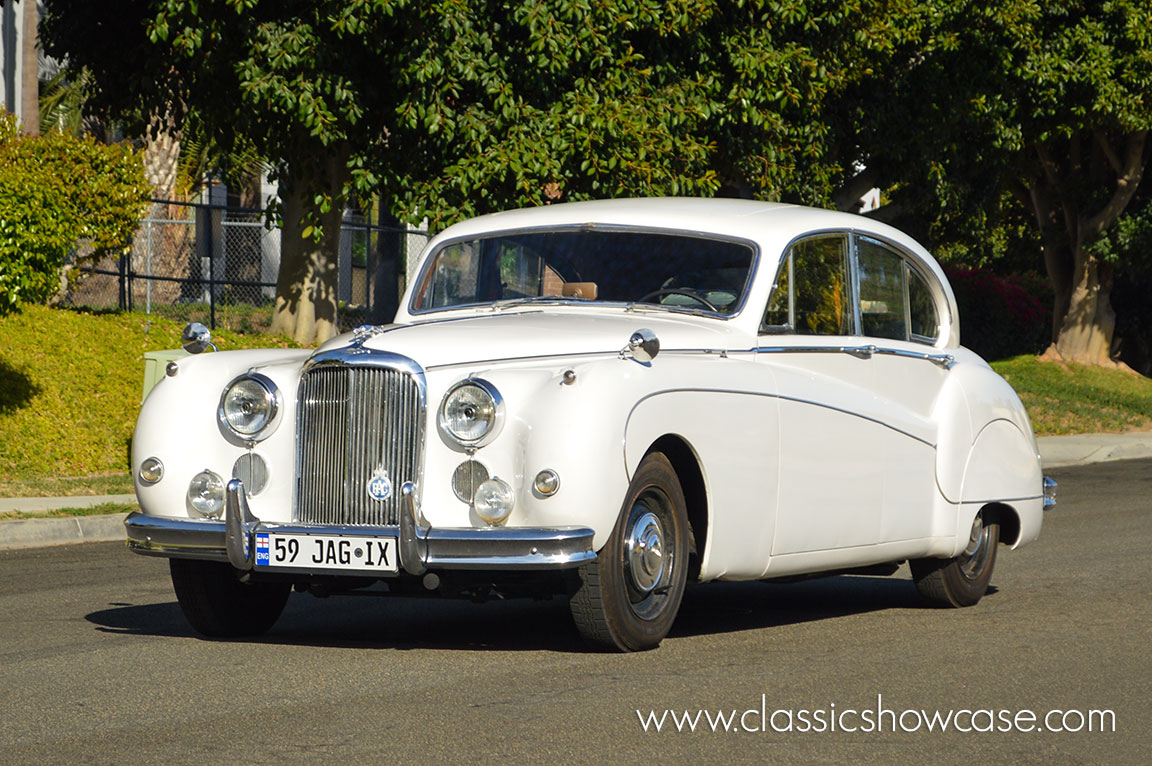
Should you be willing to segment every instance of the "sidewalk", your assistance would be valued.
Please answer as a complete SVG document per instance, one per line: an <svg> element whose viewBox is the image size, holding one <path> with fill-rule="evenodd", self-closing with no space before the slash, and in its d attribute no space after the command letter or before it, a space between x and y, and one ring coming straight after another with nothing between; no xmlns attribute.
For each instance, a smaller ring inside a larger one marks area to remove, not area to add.
<svg viewBox="0 0 1152 766"><path fill-rule="evenodd" d="M104 515L0 521L0 550L37 547L84 542L125 540L123 524L125 514ZM1152 456L1152 432L1134 432L1125 434L1095 434L1038 438L1038 444L1045 469ZM62 508L89 507L106 503L135 503L135 495L110 495L42 498L0 498L0 511L21 511L25 513L37 513Z"/></svg>

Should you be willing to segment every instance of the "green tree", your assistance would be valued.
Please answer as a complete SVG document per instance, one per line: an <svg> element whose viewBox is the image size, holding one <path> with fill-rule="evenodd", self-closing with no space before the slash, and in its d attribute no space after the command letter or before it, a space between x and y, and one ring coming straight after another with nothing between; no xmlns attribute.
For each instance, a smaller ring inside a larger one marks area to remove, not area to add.
<svg viewBox="0 0 1152 766"><path fill-rule="evenodd" d="M192 109L202 119L208 139L225 150L240 141L268 160L281 184L283 248L275 327L306 343L334 332L337 236L342 208L351 195L381 194L408 219L427 217L435 228L466 216L519 205L609 196L730 193L821 202L846 172L837 137L820 120L829 97L868 73L868 64L890 54L899 39L892 20L907 3L852 0L847 2L676 0L363 0L356 2L285 0L126 0L114 7L71 0L53 0L44 31L50 52L90 71L95 85L92 103L139 132L167 122L178 128Z"/></svg>
<svg viewBox="0 0 1152 766"><path fill-rule="evenodd" d="M56 296L66 284L68 271L82 263L126 250L144 212L148 196L140 159L128 146L103 146L88 138L76 138L51 131L39 136L22 135L14 118L0 112L0 316L18 309L22 302L44 302Z"/></svg>
<svg viewBox="0 0 1152 766"><path fill-rule="evenodd" d="M856 95L857 143L870 180L895 185L896 211L912 212L932 222L934 235L1004 235L1014 218L1013 205L1024 211L1038 244L1055 296L1051 353L1070 361L1110 365L1116 317L1110 302L1115 266L1102 253L1098 244L1131 203L1152 153L1147 131L1152 124L1152 6L1145 0L1068 0L1059 4L1017 0L948 2L931 0L922 4L924 25L878 80L865 83Z"/></svg>

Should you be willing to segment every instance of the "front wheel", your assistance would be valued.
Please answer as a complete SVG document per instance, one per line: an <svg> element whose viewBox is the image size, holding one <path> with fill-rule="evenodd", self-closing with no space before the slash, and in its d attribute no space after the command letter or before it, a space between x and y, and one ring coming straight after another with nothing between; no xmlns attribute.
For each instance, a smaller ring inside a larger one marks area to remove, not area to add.
<svg viewBox="0 0 1152 766"><path fill-rule="evenodd" d="M573 618L581 635L588 644L600 649L622 651L639 651L656 647L670 630L683 596L687 577L689 529L684 495L676 474L667 458L661 453L651 453L641 462L631 483L616 526L596 560L579 569L580 584L570 603Z"/></svg>
<svg viewBox="0 0 1152 766"><path fill-rule="evenodd" d="M945 607L961 607L975 605L986 592L990 582L996 558L999 539L999 524L986 523L981 512L974 519L968 544L960 555L951 559L922 559L910 561L910 567L918 592L933 605Z"/></svg>
<svg viewBox="0 0 1152 766"><path fill-rule="evenodd" d="M282 613L291 589L290 583L269 582L261 583L243 583L238 579L236 570L227 563L182 559L170 559L170 568L173 586L181 609L192 627L201 634L211 637L233 637L259 635L269 630Z"/></svg>

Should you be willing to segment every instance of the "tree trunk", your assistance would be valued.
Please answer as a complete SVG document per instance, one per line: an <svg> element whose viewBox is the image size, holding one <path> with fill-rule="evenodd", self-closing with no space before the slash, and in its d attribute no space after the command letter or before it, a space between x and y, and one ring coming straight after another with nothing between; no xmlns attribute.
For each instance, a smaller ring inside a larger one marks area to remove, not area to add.
<svg viewBox="0 0 1152 766"><path fill-rule="evenodd" d="M40 132L38 45L38 28L39 15L36 0L23 0L22 35L22 61L20 117L24 133L37 136Z"/></svg>
<svg viewBox="0 0 1152 766"><path fill-rule="evenodd" d="M162 129L151 130L145 135L143 159L147 179L152 188L152 197L175 202L178 198L177 177L182 135L170 118L163 121L159 118L153 118L153 126L162 126Z"/></svg>
<svg viewBox="0 0 1152 766"><path fill-rule="evenodd" d="M1073 253L1074 266L1072 284L1068 297L1067 307L1053 346L1049 349L1048 356L1053 352L1065 361L1104 366L1117 366L1110 356L1116 317L1110 302L1112 283L1112 267L1078 247Z"/></svg>
<svg viewBox="0 0 1152 766"><path fill-rule="evenodd" d="M310 166L290 173L281 186L283 207L282 252L271 332L289 335L301 345L321 343L338 333L337 290L339 244L343 214L342 191L347 172L344 157L338 151L331 156L303 164ZM317 190L333 201L327 213L315 210L314 201ZM321 226L321 235L318 242L311 232L305 237L306 228ZM313 214L311 220L306 224L307 213Z"/></svg>
<svg viewBox="0 0 1152 766"><path fill-rule="evenodd" d="M1041 174L1027 183L1027 194L1016 195L1032 208L1042 237L1045 262L1054 292L1053 322L1054 342L1045 353L1046 357L1092 365L1123 367L1111 358L1116 319L1110 300L1114 268L1085 249L1118 220L1132 199L1140 183L1144 167L1147 131L1133 131L1113 138L1100 128L1073 136L1071 147L1041 144L1035 146ZM1098 207L1086 209L1083 203L1083 180L1110 177L1109 194Z"/></svg>

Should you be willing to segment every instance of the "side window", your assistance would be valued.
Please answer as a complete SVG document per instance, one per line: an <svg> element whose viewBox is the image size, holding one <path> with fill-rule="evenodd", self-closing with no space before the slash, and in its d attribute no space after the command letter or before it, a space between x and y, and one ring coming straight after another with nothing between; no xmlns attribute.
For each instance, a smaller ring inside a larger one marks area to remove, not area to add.
<svg viewBox="0 0 1152 766"><path fill-rule="evenodd" d="M939 318L937 314L936 307L927 283L917 272L908 268L908 285L911 340L931 344L937 340L939 331Z"/></svg>
<svg viewBox="0 0 1152 766"><path fill-rule="evenodd" d="M862 334L869 337L908 340L908 328L905 293L906 268L904 259L900 255L874 240L859 237L857 247L861 324Z"/></svg>
<svg viewBox="0 0 1152 766"><path fill-rule="evenodd" d="M939 321L935 302L927 280L919 273L897 252L879 242L860 236L857 240L857 256L862 334L870 337L912 341L931 344L936 341L939 331Z"/></svg>
<svg viewBox="0 0 1152 766"><path fill-rule="evenodd" d="M848 283L847 239L843 236L824 236L801 241L791 247L782 265L765 317L765 326L804 335L853 335L853 325Z"/></svg>

